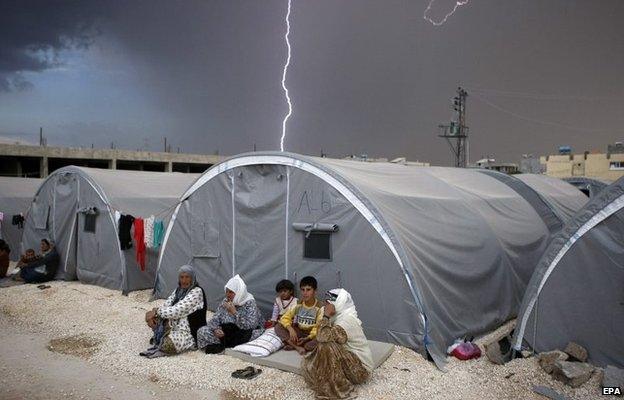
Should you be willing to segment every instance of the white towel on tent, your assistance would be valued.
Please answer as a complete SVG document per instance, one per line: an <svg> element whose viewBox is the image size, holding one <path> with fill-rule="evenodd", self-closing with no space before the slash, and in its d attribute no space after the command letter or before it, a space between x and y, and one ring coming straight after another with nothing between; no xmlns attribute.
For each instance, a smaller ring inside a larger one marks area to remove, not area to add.
<svg viewBox="0 0 624 400"><path fill-rule="evenodd" d="M265 357L279 350L283 345L282 341L275 333L274 328L270 328L264 332L261 336L254 340L247 343L235 346L232 350L248 354L253 357Z"/></svg>
<svg viewBox="0 0 624 400"><path fill-rule="evenodd" d="M155 217L156 216L152 215L149 217L144 219L144 242L146 246L146 248L154 248L154 227Z"/></svg>

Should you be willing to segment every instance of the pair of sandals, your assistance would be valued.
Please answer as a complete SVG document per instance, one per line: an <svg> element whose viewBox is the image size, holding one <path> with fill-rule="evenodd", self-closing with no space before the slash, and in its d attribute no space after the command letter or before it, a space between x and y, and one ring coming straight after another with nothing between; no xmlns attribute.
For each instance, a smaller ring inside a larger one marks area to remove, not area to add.
<svg viewBox="0 0 624 400"><path fill-rule="evenodd" d="M250 380L258 376L262 371L261 369L257 369L252 366L248 366L248 367L234 371L231 375L233 378L244 379Z"/></svg>

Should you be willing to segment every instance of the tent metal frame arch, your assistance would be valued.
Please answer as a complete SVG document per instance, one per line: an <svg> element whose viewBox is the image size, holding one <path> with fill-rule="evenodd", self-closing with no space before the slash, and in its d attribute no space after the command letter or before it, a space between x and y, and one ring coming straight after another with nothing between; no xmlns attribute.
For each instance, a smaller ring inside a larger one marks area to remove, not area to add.
<svg viewBox="0 0 624 400"><path fill-rule="evenodd" d="M302 159L296 154L285 152L264 152L262 153L244 153L225 160L204 172L181 197L168 225L163 241L157 269L160 270L162 260L168 241L171 232L181 205L186 200L194 193L215 177L234 168L260 164L280 165L299 169L316 176L331 186L347 199L358 212L366 219L382 238L396 259L402 272L417 307L424 331L424 344L425 348L430 344L426 314L423 304L414 285L413 278L405 266L407 258L401 245L394 237L392 230L385 222L381 214L374 205L367 201L365 196L355 187L330 169L308 159Z"/></svg>
<svg viewBox="0 0 624 400"><path fill-rule="evenodd" d="M63 174L76 174L85 179L85 180L93 189L98 196L106 206L109 218L114 227L117 228L117 225L113 217L114 211L111 209L110 202L105 192L100 185L79 167L73 166L67 166L54 171L42 182L34 197L28 210L29 213L33 203L46 183L53 177ZM125 259L121 250L121 246L118 235L114 235L119 255L122 281L122 286L120 289L125 293L127 275L125 271L126 265ZM69 254L69 247L72 243L74 230L77 218L78 209L74 210L74 214L68 247L65 254ZM78 190L77 195L78 203L80 200L80 190ZM66 270L67 264L67 257L65 260L64 270ZM55 198L53 198L53 210L55 210ZM80 188L80 181L77 181L78 189ZM53 232L56 236L55 228L53 228ZM56 187L56 180L54 184Z"/></svg>
<svg viewBox="0 0 624 400"><path fill-rule="evenodd" d="M542 290L554 270L558 265L568 251L587 233L593 228L620 210L624 208L624 195L621 195L608 203L594 215L577 229L568 239L550 263L539 284L535 293L529 301L519 324L516 329L515 338L513 345L515 350L521 350L527 324Z"/></svg>

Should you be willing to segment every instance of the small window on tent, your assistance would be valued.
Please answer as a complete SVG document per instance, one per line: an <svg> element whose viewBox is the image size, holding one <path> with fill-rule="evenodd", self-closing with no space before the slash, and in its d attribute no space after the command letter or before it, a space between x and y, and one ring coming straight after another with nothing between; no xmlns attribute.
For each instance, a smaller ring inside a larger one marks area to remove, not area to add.
<svg viewBox="0 0 624 400"><path fill-rule="evenodd" d="M303 257L307 259L320 260L331 260L331 233L327 232L310 232L304 236L304 253Z"/></svg>

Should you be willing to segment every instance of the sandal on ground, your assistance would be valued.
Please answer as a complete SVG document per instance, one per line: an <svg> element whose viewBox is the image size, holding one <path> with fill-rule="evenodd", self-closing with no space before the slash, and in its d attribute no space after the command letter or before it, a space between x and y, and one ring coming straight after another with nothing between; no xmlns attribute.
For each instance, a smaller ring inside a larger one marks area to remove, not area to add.
<svg viewBox="0 0 624 400"><path fill-rule="evenodd" d="M257 369L252 366L248 366L247 368L238 370L232 373L232 377L240 379L244 379L249 380L254 378L259 375L262 371L261 369Z"/></svg>
<svg viewBox="0 0 624 400"><path fill-rule="evenodd" d="M241 369L235 370L237 371L232 372L231 376L234 378L241 378L241 374L242 375L246 373L253 372L254 367L252 366L248 366L248 367Z"/></svg>

